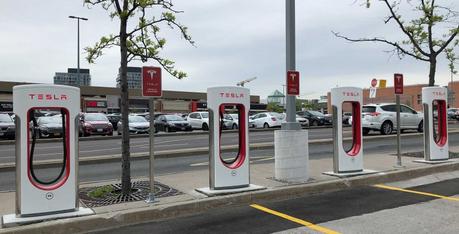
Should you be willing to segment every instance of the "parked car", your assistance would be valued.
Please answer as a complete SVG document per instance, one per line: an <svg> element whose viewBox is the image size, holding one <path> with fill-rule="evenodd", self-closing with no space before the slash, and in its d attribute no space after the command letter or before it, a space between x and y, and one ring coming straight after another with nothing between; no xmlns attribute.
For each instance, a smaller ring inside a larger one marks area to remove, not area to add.
<svg viewBox="0 0 459 234"><path fill-rule="evenodd" d="M296 122L300 123L301 127L309 127L309 120L296 114ZM282 122L286 122L286 113L282 113L281 116L282 114Z"/></svg>
<svg viewBox="0 0 459 234"><path fill-rule="evenodd" d="M121 114L119 113L111 113L113 114L108 114L107 117L110 122L112 125L114 130L116 131L118 129L118 125L117 125L120 120L121 120Z"/></svg>
<svg viewBox="0 0 459 234"><path fill-rule="evenodd" d="M274 112L264 112L254 115L252 118L252 122L251 124L256 128L265 128L280 127L283 119L282 115L278 113Z"/></svg>
<svg viewBox="0 0 459 234"><path fill-rule="evenodd" d="M235 115L237 117L239 116L236 114L226 114L224 116L223 122L224 120L223 129L238 129L238 120L237 118L233 118L233 115Z"/></svg>
<svg viewBox="0 0 459 234"><path fill-rule="evenodd" d="M155 130L158 131L170 132L181 131L191 131L193 130L190 124L185 120L181 117L177 115L161 115L156 118L155 123Z"/></svg>
<svg viewBox="0 0 459 234"><path fill-rule="evenodd" d="M351 125L352 119L351 121L352 116L352 112L343 112L342 121L342 123L347 125Z"/></svg>
<svg viewBox="0 0 459 234"><path fill-rule="evenodd" d="M208 112L193 112L188 115L187 120L193 129L201 129L206 131L209 130L209 116Z"/></svg>
<svg viewBox="0 0 459 234"><path fill-rule="evenodd" d="M459 120L459 108L449 108L447 112L448 114L448 118L452 119L456 119Z"/></svg>
<svg viewBox="0 0 459 234"><path fill-rule="evenodd" d="M15 124L13 120L9 114L5 114L4 113L0 114L0 138L4 138L13 139L15 138Z"/></svg>
<svg viewBox="0 0 459 234"><path fill-rule="evenodd" d="M97 135L112 135L113 133L113 126L110 122L105 114L101 113L83 113L80 117L80 135L84 136Z"/></svg>
<svg viewBox="0 0 459 234"><path fill-rule="evenodd" d="M391 134L394 129L396 129L396 104L392 103L386 103L382 104L374 104L364 105L362 108L362 123L363 133L367 134L371 131L379 131L382 135L386 135ZM400 130L414 129L419 132L423 132L423 114L417 112L410 107L402 104L400 107L401 111L400 113L401 123Z"/></svg>
<svg viewBox="0 0 459 234"><path fill-rule="evenodd" d="M129 128L129 132L135 134L149 133L150 124L148 120L144 117L139 115L130 115L128 116ZM120 135L122 134L122 123L120 120L118 123L118 127L117 134Z"/></svg>
<svg viewBox="0 0 459 234"><path fill-rule="evenodd" d="M63 132L62 119L61 115L57 115L53 116L46 116L40 117L37 119L38 131L38 137L41 138L55 137L62 136Z"/></svg>
<svg viewBox="0 0 459 234"><path fill-rule="evenodd" d="M309 122L310 126L317 126L328 125L332 124L332 122L331 117L326 117L323 113L316 111L306 110L308 111L299 111L296 113L300 116L305 118L309 120Z"/></svg>

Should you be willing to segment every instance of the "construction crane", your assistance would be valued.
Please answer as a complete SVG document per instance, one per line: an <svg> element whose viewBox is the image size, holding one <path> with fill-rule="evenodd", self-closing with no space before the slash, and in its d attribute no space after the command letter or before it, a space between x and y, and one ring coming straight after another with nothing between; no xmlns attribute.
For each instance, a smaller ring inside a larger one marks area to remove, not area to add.
<svg viewBox="0 0 459 234"><path fill-rule="evenodd" d="M235 85L239 86L244 87L244 84L252 81L258 78L256 77L252 77L252 78L242 81L239 82Z"/></svg>

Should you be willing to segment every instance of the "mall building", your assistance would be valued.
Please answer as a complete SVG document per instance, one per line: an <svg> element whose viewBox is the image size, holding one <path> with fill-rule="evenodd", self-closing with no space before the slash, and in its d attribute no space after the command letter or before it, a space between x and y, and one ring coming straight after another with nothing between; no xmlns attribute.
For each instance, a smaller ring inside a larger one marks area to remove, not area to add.
<svg viewBox="0 0 459 234"><path fill-rule="evenodd" d="M170 113L186 113L203 110L207 110L207 101L206 103L207 94L203 92L190 92L163 90L163 97L155 99L155 112ZM82 112L120 113L120 89L112 87L80 86L81 98L81 108ZM0 112L13 112L13 107L12 88L17 85L32 84L30 83L8 82L0 81ZM142 97L140 89L129 89L129 104L130 112L148 112L148 97ZM250 99L252 112L266 111L266 104L260 104L260 96L251 95Z"/></svg>

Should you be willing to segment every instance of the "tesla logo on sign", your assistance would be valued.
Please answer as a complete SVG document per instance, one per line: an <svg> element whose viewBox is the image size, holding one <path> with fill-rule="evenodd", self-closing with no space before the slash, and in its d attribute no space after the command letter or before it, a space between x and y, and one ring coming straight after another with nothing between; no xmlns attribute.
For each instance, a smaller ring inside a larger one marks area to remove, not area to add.
<svg viewBox="0 0 459 234"><path fill-rule="evenodd" d="M350 97L356 97L360 96L359 92L343 92L343 94L342 92L343 96Z"/></svg>
<svg viewBox="0 0 459 234"><path fill-rule="evenodd" d="M403 78L403 74L394 74L394 84L395 94L403 94L404 90Z"/></svg>
<svg viewBox="0 0 459 234"><path fill-rule="evenodd" d="M299 89L300 91L300 86L299 82L300 78L300 75L298 71L287 71L287 94L290 95L295 95L295 96L300 94Z"/></svg>
<svg viewBox="0 0 459 234"><path fill-rule="evenodd" d="M223 99L223 97L230 98L244 98L244 94L242 93L220 93L220 95Z"/></svg>
<svg viewBox="0 0 459 234"><path fill-rule="evenodd" d="M142 67L142 95L148 97L161 97L162 95L162 91L161 72L161 68L159 67Z"/></svg>
<svg viewBox="0 0 459 234"><path fill-rule="evenodd" d="M434 93L433 91L433 95L436 96L442 96L442 97L446 96L446 92L435 91Z"/></svg>
<svg viewBox="0 0 459 234"><path fill-rule="evenodd" d="M46 101L55 100L68 100L68 96L64 94L56 95L58 94L28 94L29 98L32 100L48 100Z"/></svg>

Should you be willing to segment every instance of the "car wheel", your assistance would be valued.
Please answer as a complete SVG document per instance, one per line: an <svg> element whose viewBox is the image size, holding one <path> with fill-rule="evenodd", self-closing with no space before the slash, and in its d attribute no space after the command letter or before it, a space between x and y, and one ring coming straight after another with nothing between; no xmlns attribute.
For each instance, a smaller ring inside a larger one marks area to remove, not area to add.
<svg viewBox="0 0 459 234"><path fill-rule="evenodd" d="M423 122L424 121L421 121L418 126L418 127L417 131L421 133L423 132L423 127L424 129Z"/></svg>
<svg viewBox="0 0 459 234"><path fill-rule="evenodd" d="M47 134L46 134L39 130L38 136L40 137L38 138L47 138L51 135Z"/></svg>
<svg viewBox="0 0 459 234"><path fill-rule="evenodd" d="M235 124L233 124L232 127L232 129L237 129L239 127Z"/></svg>
<svg viewBox="0 0 459 234"><path fill-rule="evenodd" d="M121 135L121 132L117 131L117 135Z"/></svg>
<svg viewBox="0 0 459 234"><path fill-rule="evenodd" d="M318 121L314 120L313 120L311 124L311 126L318 126L319 125Z"/></svg>
<svg viewBox="0 0 459 234"><path fill-rule="evenodd" d="M207 131L209 130L209 128L207 124L205 123L203 123L202 128L202 130Z"/></svg>
<svg viewBox="0 0 459 234"><path fill-rule="evenodd" d="M264 129L269 128L269 124L268 123L264 123L263 128L266 128Z"/></svg>
<svg viewBox="0 0 459 234"><path fill-rule="evenodd" d="M371 130L367 128L363 128L363 135L368 135L370 131Z"/></svg>
<svg viewBox="0 0 459 234"><path fill-rule="evenodd" d="M385 121L382 125L380 131L382 135L388 135L392 133L393 129L393 124L389 121Z"/></svg>

